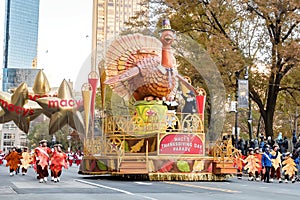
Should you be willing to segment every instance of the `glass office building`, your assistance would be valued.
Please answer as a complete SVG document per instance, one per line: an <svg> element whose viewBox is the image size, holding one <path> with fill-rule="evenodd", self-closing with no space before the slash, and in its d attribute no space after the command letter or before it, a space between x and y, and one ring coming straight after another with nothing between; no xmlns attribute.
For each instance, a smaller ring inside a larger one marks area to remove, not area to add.
<svg viewBox="0 0 300 200"><path fill-rule="evenodd" d="M4 38L3 73L3 91L7 91L9 86L16 82L16 77L12 77L12 73L8 73L10 68L19 69L33 69L33 66L36 61L37 53L38 34L39 12L39 8L40 0L6 0L5 9L5 17ZM18 82L27 82L31 80L18 80ZM24 77L25 78L29 76L19 76L18 78ZM33 70L34 72L38 70ZM30 83L27 84L30 86Z"/></svg>

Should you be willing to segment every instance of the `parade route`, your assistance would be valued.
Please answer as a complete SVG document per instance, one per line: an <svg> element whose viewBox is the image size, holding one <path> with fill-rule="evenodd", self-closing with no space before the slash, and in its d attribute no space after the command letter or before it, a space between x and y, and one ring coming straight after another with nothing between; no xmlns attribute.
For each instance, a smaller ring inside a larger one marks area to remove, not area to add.
<svg viewBox="0 0 300 200"><path fill-rule="evenodd" d="M123 180L117 177L113 177L108 175L96 176L78 175L78 166L74 165L67 170L64 170L60 182L56 183L52 182L49 176L47 183L39 183L33 168L29 168L27 175L23 176L20 174L9 177L8 168L1 164L0 169L0 200L4 200L8 199L15 200L33 200L37 199L50 200L65 200L69 198L77 200L92 200L96 199L115 200L166 200L166 199L179 200L185 199L186 200L203 199L212 200L216 199L229 200L233 198L263 200L271 198L275 200L284 199L295 200L300 198L299 186L300 182L286 184L277 182L269 183L250 181L245 177L241 180L234 178L227 181L219 182L207 182L153 181L135 181ZM271 191L267 193L264 191Z"/></svg>

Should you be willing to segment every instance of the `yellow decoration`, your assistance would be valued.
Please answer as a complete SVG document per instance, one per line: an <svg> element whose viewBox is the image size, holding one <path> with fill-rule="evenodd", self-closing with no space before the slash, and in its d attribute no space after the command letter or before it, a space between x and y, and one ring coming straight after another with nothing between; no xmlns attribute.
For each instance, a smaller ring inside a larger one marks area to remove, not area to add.
<svg viewBox="0 0 300 200"><path fill-rule="evenodd" d="M270 159L272 160L272 164L276 171L277 169L277 168L281 166L281 157L282 155L279 151L277 156L276 159ZM269 152L274 156L276 155L276 152L275 151L271 151L273 152Z"/></svg>
<svg viewBox="0 0 300 200"><path fill-rule="evenodd" d="M288 175L290 176L288 177L293 177L291 176L295 175L295 173L297 170L296 165L294 161L291 157L288 157L287 159L282 162L282 164L285 166L281 169L286 172L284 173Z"/></svg>
<svg viewBox="0 0 300 200"><path fill-rule="evenodd" d="M44 95L49 93L51 89L50 86L50 85L46 76L43 71L44 70L40 70L37 75L35 79L34 84L32 89L35 94L40 95Z"/></svg>
<svg viewBox="0 0 300 200"><path fill-rule="evenodd" d="M130 150L131 153L140 151L140 150L144 143L144 139L141 140L133 146L131 148L131 152Z"/></svg>
<svg viewBox="0 0 300 200"><path fill-rule="evenodd" d="M202 160L198 161L197 159L194 163L193 168L193 172L199 172L203 170L204 168L204 164Z"/></svg>
<svg viewBox="0 0 300 200"><path fill-rule="evenodd" d="M86 171L87 169L89 171L91 169L90 162L89 160L84 160L85 164Z"/></svg>
<svg viewBox="0 0 300 200"><path fill-rule="evenodd" d="M91 105L92 93L92 87L89 83L85 83L82 87L82 91L83 103L84 108L85 124L86 129L85 130L85 137L88 137L89 126L90 116Z"/></svg>
<svg viewBox="0 0 300 200"><path fill-rule="evenodd" d="M150 149L150 152L153 152L157 149L155 149L157 141L157 138L154 138L153 144L152 142Z"/></svg>
<svg viewBox="0 0 300 200"><path fill-rule="evenodd" d="M16 89L13 95L5 92L0 92L0 105L2 109L0 111L0 123L5 123L10 121L14 121L14 122L23 132L28 133L29 129L30 121L34 119L39 116L42 112L43 111L42 107L35 102L30 100L28 100L28 88L26 83L21 83Z"/></svg>
<svg viewBox="0 0 300 200"><path fill-rule="evenodd" d="M153 161L154 160L149 160L148 165L148 171L150 172L154 172L155 171L155 167Z"/></svg>
<svg viewBox="0 0 300 200"><path fill-rule="evenodd" d="M27 152L23 152L22 155L21 164L21 168L29 169L28 168L30 167L30 163L32 160L32 159L31 155Z"/></svg>
<svg viewBox="0 0 300 200"><path fill-rule="evenodd" d="M115 170L116 169L114 160L112 159L110 160L109 161L109 166L108 166L111 170Z"/></svg>
<svg viewBox="0 0 300 200"><path fill-rule="evenodd" d="M37 99L37 101L42 107L46 113L50 114L49 134L53 134L57 131L61 129L64 125L68 124L69 125L80 133L84 133L84 123L82 117L80 113L77 109L77 102L72 96L72 92L70 87L67 81L64 79L59 88L58 92L57 97L46 97Z"/></svg>

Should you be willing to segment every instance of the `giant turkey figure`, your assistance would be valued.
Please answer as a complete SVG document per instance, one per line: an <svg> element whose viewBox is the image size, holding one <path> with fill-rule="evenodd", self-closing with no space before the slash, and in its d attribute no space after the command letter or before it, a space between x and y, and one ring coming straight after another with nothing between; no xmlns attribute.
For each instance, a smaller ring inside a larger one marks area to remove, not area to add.
<svg viewBox="0 0 300 200"><path fill-rule="evenodd" d="M184 80L178 73L176 67L175 59L172 53L171 46L175 38L175 31L171 28L169 20L165 19L161 30L160 31L160 40L154 37L136 34L122 36L114 41L110 45L106 54L106 67L107 78L104 83L109 85L115 93L127 100L133 96L136 101L141 100L149 96L156 98L168 97L175 94L177 87L177 79Z"/></svg>

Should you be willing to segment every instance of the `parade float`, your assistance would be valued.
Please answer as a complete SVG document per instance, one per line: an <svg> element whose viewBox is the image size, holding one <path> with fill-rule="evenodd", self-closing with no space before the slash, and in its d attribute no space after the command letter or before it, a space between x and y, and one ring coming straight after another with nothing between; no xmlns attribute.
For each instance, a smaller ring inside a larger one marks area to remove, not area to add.
<svg viewBox="0 0 300 200"><path fill-rule="evenodd" d="M119 37L110 44L103 59L99 64L99 75L94 69L89 73L87 82L82 85L80 96L76 95L67 81L63 80L59 88L53 91L42 69L37 75L32 88L28 88L27 83L22 83L10 93L6 92L0 92L0 124L12 121L25 133L29 133L30 122L36 119L39 115L43 114L49 118L49 134L54 135L67 124L71 129L77 132L83 144L84 155L78 173L92 175L109 174L117 176L153 180L172 180L195 181L201 180L212 181L225 180L237 171L233 164L238 153L232 145L231 137L224 138L221 130L214 129L225 118L222 114L224 102L221 97L226 93L222 89L221 81L213 79L219 75L213 72L212 67L206 62L207 68L201 68L203 78L213 83L213 87L208 84L211 102L210 107L211 124L208 130L204 123L206 96L206 91L202 88L193 87L189 78L181 76L177 70L177 65L171 46L175 38L175 31L171 28L169 20L164 20L159 39L137 33ZM203 50L196 51L198 46L189 46L184 43L188 47L184 56L199 55ZM101 93L101 114L95 114L95 101L97 92ZM180 49L185 47L181 44ZM198 64L191 59L194 64ZM215 91L220 91L217 95Z"/></svg>
<svg viewBox="0 0 300 200"><path fill-rule="evenodd" d="M188 77L183 77L178 73L176 61L171 46L175 38L175 32L171 27L168 20L164 20L162 29L160 31L160 39L136 33L119 37L111 43L106 52L103 62L99 63L100 89L102 100L102 109L98 126L100 130L96 133L94 129L95 123L94 114L90 118L93 107L90 102L94 102L97 76L89 78L89 83L83 86L82 93L85 113L84 156L78 173L92 175L109 174L123 177L140 178L150 180L176 180L193 181L202 180L211 181L224 180L236 173L233 163L235 151L230 138L223 140L220 135L213 145L207 145L204 121L204 110L206 99L206 91L201 88L194 88ZM89 125L91 120L93 126Z"/></svg>

